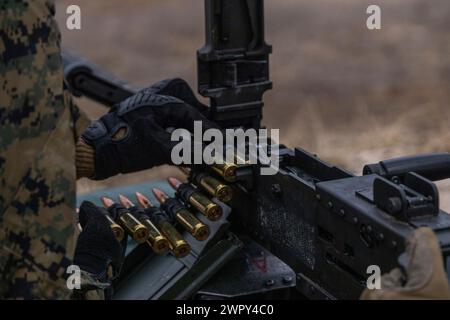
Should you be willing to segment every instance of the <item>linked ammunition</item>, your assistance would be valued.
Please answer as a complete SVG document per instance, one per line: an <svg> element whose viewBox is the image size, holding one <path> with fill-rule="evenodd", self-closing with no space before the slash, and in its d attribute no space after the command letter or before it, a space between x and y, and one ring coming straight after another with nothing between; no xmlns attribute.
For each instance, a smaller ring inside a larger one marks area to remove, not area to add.
<svg viewBox="0 0 450 320"><path fill-rule="evenodd" d="M196 239L200 241L205 241L208 237L210 232L208 226L204 224L199 220L181 204L178 200L174 198L170 198L162 191L158 189L152 189L153 192L157 200L161 203L161 207L168 215L179 223Z"/></svg>
<svg viewBox="0 0 450 320"><path fill-rule="evenodd" d="M143 215L140 217L135 217L149 230L149 236L147 240L147 243L152 249L156 254L162 255L166 253L169 249L169 243L167 239L160 231L152 222L152 221ZM137 209L135 205L129 199L122 195L119 195L119 200L122 205L131 212Z"/></svg>
<svg viewBox="0 0 450 320"><path fill-rule="evenodd" d="M229 145L225 146L224 153L232 152L234 156L234 162L225 162L223 156L221 160L224 161L222 164L215 164L211 166L212 169L228 182L235 182L237 178L237 170L239 166L245 166L250 165L250 159L246 161L246 154L239 153L233 146Z"/></svg>
<svg viewBox="0 0 450 320"><path fill-rule="evenodd" d="M114 235L119 242L121 242L123 239L125 235L125 233L122 227L116 223L114 221L109 215L105 215L108 222L112 230ZM80 233L82 230L82 228L79 222L77 225L77 227ZM77 212L78 214L78 210L77 208Z"/></svg>
<svg viewBox="0 0 450 320"><path fill-rule="evenodd" d="M222 178L228 182L232 182L236 181L237 178L236 173L237 165L233 163L224 163L222 164L213 164L211 167L215 172L219 174Z"/></svg>
<svg viewBox="0 0 450 320"><path fill-rule="evenodd" d="M220 206L213 202L191 185L187 183L183 183L175 178L168 178L169 183L177 192L177 196L182 199L186 203L188 203L198 210L210 220L215 221L219 220L222 215L222 209Z"/></svg>
<svg viewBox="0 0 450 320"><path fill-rule="evenodd" d="M140 244L145 242L149 236L149 230L134 217L128 210L121 206L117 206L117 204L112 200L102 196L101 200L103 204L106 208L114 207L113 209L117 212L118 220L119 224L129 233L136 242Z"/></svg>
<svg viewBox="0 0 450 320"><path fill-rule="evenodd" d="M154 207L154 206L150 200L142 194L139 192L135 192L135 195L138 202L141 207L141 208L145 209L149 208Z"/></svg>
<svg viewBox="0 0 450 320"><path fill-rule="evenodd" d="M123 228L118 224L108 215L106 217L115 236L118 241L121 242L123 239L125 235L125 232Z"/></svg>
<svg viewBox="0 0 450 320"><path fill-rule="evenodd" d="M220 201L224 202L228 202L232 200L233 194L232 188L213 177L204 172L194 171L187 168L181 167L179 168L190 177L191 182L201 188L205 191L212 196L217 198Z"/></svg>
<svg viewBox="0 0 450 320"><path fill-rule="evenodd" d="M175 257L180 258L184 257L190 252L191 248L188 243L184 240L177 230L173 227L169 220L168 216L161 210L153 205L148 198L147 198L140 193L136 191L136 197L140 205L143 209L147 209L151 221L159 227L162 233L167 239L169 243L170 252L171 251Z"/></svg>

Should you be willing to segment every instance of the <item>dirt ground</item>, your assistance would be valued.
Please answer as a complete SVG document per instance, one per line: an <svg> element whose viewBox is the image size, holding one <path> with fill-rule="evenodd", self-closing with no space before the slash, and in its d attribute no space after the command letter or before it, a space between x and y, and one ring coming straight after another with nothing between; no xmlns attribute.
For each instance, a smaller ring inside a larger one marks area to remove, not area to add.
<svg viewBox="0 0 450 320"><path fill-rule="evenodd" d="M275 89L265 95L265 124L271 128L280 128L280 140L291 147L299 146L316 154L328 161L342 166L356 173L360 173L364 164L392 157L427 152L446 151L450 150L450 112L448 105L450 94L450 2L446 0L377 0L382 9L382 30L370 31L366 28L366 8L373 1L359 0L266 0L266 41L274 46L274 53L271 59L271 76ZM177 76L184 78L196 88L196 65L195 52L204 42L203 0L132 0L76 1L59 0L57 4L65 46L71 47L129 82L144 86L165 78ZM98 183L85 180L79 182L79 192L157 178L163 178L174 171L170 168L157 168L147 172L117 177ZM65 8L72 3L80 5L82 12L82 31L68 31L65 27ZM442 207L450 211L450 183L439 183ZM83 100L78 103L94 118L102 114L104 109Z"/></svg>

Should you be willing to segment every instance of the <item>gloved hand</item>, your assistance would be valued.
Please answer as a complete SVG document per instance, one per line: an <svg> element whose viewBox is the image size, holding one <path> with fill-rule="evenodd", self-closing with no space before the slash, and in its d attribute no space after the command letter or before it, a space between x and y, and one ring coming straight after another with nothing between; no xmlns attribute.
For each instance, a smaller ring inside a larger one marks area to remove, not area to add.
<svg viewBox="0 0 450 320"><path fill-rule="evenodd" d="M194 126L194 121L202 121L203 130L218 127L206 118L207 108L198 101L186 82L180 79L173 79L160 82L151 87L143 90L112 108L110 112L98 120L92 123L82 135L82 140L76 148L82 150L78 146L92 147L95 161L94 172L89 178L96 180L106 179L119 173L129 173L151 168L159 165L171 163L171 152L177 141L171 142L171 134L165 130L169 128L183 128L193 132ZM88 156L88 152L83 152L82 156L78 156L77 150L77 162Z"/></svg>
<svg viewBox="0 0 450 320"><path fill-rule="evenodd" d="M399 268L393 270L389 273L382 276L381 283L381 289L365 290L360 299L367 300L399 300L422 299L450 299L450 288L444 268L441 250L437 239L432 230L428 228L418 228L412 235L407 244L406 254L408 258L408 262L405 275ZM407 283L403 283L405 279Z"/></svg>
<svg viewBox="0 0 450 320"><path fill-rule="evenodd" d="M182 100L189 105L195 107L199 111L207 118L209 114L209 108L200 102L196 97L194 93L186 81L180 78L175 78L171 79L167 79L156 83L147 89L156 94L171 96Z"/></svg>
<svg viewBox="0 0 450 320"><path fill-rule="evenodd" d="M89 273L100 282L108 282L119 275L123 262L126 248L127 236L120 244L115 237L105 216L111 214L105 209L97 206L90 202L84 201L80 207L79 214L79 222L82 228L81 232L78 239L74 259L74 264L79 266L81 270Z"/></svg>

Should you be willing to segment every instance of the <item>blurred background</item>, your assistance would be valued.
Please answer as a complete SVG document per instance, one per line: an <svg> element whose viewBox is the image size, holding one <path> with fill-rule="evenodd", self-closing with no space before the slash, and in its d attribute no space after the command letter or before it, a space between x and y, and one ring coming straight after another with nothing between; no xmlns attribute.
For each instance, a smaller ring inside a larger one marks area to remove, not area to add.
<svg viewBox="0 0 450 320"><path fill-rule="evenodd" d="M280 141L292 147L301 147L334 164L340 165L353 172L360 174L364 164L398 156L427 152L450 151L450 36L450 2L446 0L376 0L382 11L382 30L369 31L366 26L366 8L375 1L357 0L266 0L266 41L274 46L274 53L271 57L271 76L275 88L265 95L264 125L280 129ZM57 7L64 45L73 49L131 83L144 86L169 77L183 77L196 89L196 50L204 44L204 12L202 0L107 0L100 1L78 0L57 0ZM80 180L79 192L166 177L170 174L178 174L177 169L161 167L144 172L112 178L102 182ZM82 12L82 31L70 31L65 28L66 7L71 4L80 5ZM104 108L82 99L77 103L94 119L106 112ZM450 211L450 182L439 182L442 207Z"/></svg>

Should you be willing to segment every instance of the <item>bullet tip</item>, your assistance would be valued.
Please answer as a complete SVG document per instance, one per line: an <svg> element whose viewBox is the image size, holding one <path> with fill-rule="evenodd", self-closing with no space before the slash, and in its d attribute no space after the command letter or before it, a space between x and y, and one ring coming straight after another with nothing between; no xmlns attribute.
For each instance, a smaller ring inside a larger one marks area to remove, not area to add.
<svg viewBox="0 0 450 320"><path fill-rule="evenodd" d="M153 205L149 199L139 192L136 192L135 195L139 204L142 208L146 208L154 206Z"/></svg>
<svg viewBox="0 0 450 320"><path fill-rule="evenodd" d="M160 203L163 203L167 197L164 192L156 188L153 188L152 191L156 198Z"/></svg>
<svg viewBox="0 0 450 320"><path fill-rule="evenodd" d="M108 198L104 196L102 198L101 196L101 201L105 207L109 207L114 204L114 201L109 198Z"/></svg>
<svg viewBox="0 0 450 320"><path fill-rule="evenodd" d="M182 183L181 181L173 177L170 177L166 180L168 180L168 182L173 189L177 190L178 188Z"/></svg>
<svg viewBox="0 0 450 320"><path fill-rule="evenodd" d="M134 204L131 202L132 201L123 195L121 194L118 195L120 203L125 207L128 208L132 207Z"/></svg>

